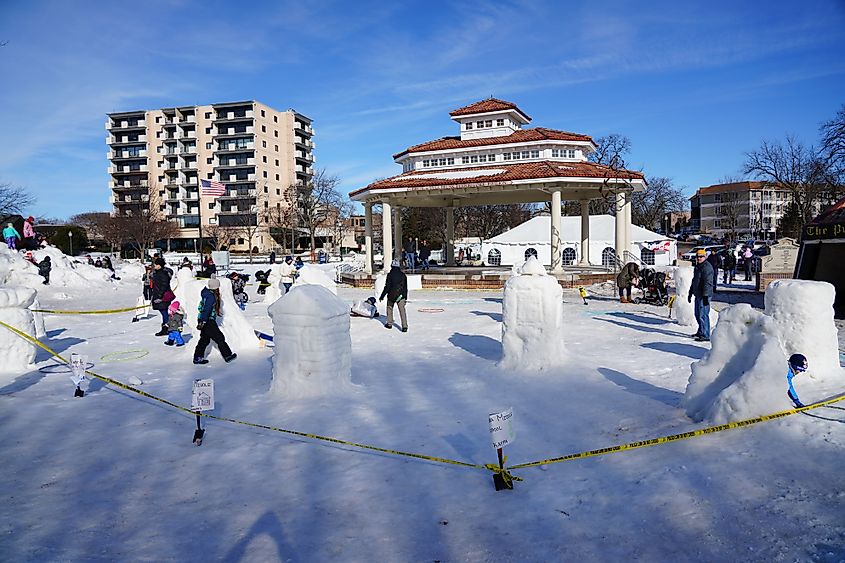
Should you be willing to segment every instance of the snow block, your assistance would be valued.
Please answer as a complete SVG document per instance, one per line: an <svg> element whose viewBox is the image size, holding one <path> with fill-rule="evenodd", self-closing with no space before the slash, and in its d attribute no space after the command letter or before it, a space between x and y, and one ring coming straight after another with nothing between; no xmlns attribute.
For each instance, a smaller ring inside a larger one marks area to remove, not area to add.
<svg viewBox="0 0 845 563"><path fill-rule="evenodd" d="M811 370L807 372L812 378L840 372L837 331L834 321L834 309L835 287L827 282L804 280L777 280L768 286L765 293L765 313L773 318L780 331L781 343L787 356L800 352L807 357Z"/></svg>
<svg viewBox="0 0 845 563"><path fill-rule="evenodd" d="M531 257L520 269L521 274L510 277L505 284L503 300L502 344L503 348L503 357L499 366L510 369L521 368L537 370L561 364L563 353L563 292L555 277L546 274L545 270L535 257Z"/></svg>
<svg viewBox="0 0 845 563"><path fill-rule="evenodd" d="M690 289L694 271L693 267L681 266L674 269L673 276L675 282L676 294L676 299L673 305L673 309L677 323L683 326L697 326L693 305L686 300Z"/></svg>
<svg viewBox="0 0 845 563"><path fill-rule="evenodd" d="M10 383L15 377L7 377L21 374L31 369L36 357L37 347L19 335L4 327L0 327L0 386ZM0 321L5 323L35 338L37 333L33 314L28 308L34 303L36 291L30 288L16 287L0 288Z"/></svg>
<svg viewBox="0 0 845 563"><path fill-rule="evenodd" d="M321 285L302 284L293 287L289 292L270 306L268 312L273 322L274 334L273 378L269 391L270 395L285 399L312 397L348 392L356 388L351 381L351 365L352 361L349 305Z"/></svg>
<svg viewBox="0 0 845 563"><path fill-rule="evenodd" d="M787 384L786 380L787 358L780 346L778 327L774 319L754 309L749 304L736 304L722 311L718 325L712 332L712 347L704 358L692 364L692 373L685 391L684 404L688 417L716 425L789 409L793 407L787 396Z"/></svg>

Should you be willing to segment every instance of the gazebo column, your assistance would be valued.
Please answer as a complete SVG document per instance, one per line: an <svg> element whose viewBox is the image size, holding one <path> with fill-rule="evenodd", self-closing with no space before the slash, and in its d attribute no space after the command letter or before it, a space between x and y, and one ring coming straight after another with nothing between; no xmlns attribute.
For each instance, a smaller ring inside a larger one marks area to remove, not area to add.
<svg viewBox="0 0 845 563"><path fill-rule="evenodd" d="M454 207L449 205L446 209L446 266L455 266L454 243Z"/></svg>
<svg viewBox="0 0 845 563"><path fill-rule="evenodd" d="M617 257L617 267L620 268L624 265L625 258L626 228L626 212L625 207L626 199L626 195L624 191L617 191L615 205L615 253Z"/></svg>
<svg viewBox="0 0 845 563"><path fill-rule="evenodd" d="M401 214L401 208L397 205L394 209L395 224L394 233L395 236L394 241L394 259L402 260L403 248L403 243L402 245L403 238Z"/></svg>
<svg viewBox="0 0 845 563"><path fill-rule="evenodd" d="M390 203L386 201L382 201L382 232L383 250L383 272L389 272L393 255L392 210Z"/></svg>
<svg viewBox="0 0 845 563"><path fill-rule="evenodd" d="M563 273L561 250L561 194L559 190L552 191L551 212L551 270L553 274L558 274Z"/></svg>
<svg viewBox="0 0 845 563"><path fill-rule="evenodd" d="M632 246L632 237L631 233L632 221L632 191L625 191L625 206L625 250L628 252L632 252L631 248Z"/></svg>
<svg viewBox="0 0 845 563"><path fill-rule="evenodd" d="M584 266L589 266L590 223L589 206L589 200L584 199L580 201L581 213L581 249L579 265Z"/></svg>
<svg viewBox="0 0 845 563"><path fill-rule="evenodd" d="M366 260L364 270L368 274L373 274L373 241L372 218L372 203L368 202L364 204L365 216L365 254Z"/></svg>

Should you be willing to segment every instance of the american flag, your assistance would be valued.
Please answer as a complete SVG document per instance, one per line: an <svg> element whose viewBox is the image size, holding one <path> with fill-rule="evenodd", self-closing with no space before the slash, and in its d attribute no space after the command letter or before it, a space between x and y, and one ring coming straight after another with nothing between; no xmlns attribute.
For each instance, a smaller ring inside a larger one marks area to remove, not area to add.
<svg viewBox="0 0 845 563"><path fill-rule="evenodd" d="M211 180L201 180L201 188L202 195L218 197L225 195L226 189L225 185L219 181Z"/></svg>

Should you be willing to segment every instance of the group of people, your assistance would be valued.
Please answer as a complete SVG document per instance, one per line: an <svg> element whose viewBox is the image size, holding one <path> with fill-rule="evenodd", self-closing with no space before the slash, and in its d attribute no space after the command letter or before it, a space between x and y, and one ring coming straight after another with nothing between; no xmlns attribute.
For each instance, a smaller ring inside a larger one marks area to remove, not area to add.
<svg viewBox="0 0 845 563"><path fill-rule="evenodd" d="M25 250L29 251L36 250L47 244L46 240L34 230L34 217L30 216L23 222L23 237L17 230L12 222L8 222L2 231L2 236L9 249L14 250ZM18 244L19 239L21 241L19 246Z"/></svg>
<svg viewBox="0 0 845 563"><path fill-rule="evenodd" d="M430 266L431 247L427 240L422 240L418 249L414 240L409 237L404 247L403 256L406 266L410 270L416 270L418 264L422 270L428 270Z"/></svg>
<svg viewBox="0 0 845 563"><path fill-rule="evenodd" d="M86 258L88 265L109 270L111 273L111 278L116 280L120 280L120 278L116 276L115 270L113 266L111 258L107 256L99 257L95 259L90 255L86 255Z"/></svg>

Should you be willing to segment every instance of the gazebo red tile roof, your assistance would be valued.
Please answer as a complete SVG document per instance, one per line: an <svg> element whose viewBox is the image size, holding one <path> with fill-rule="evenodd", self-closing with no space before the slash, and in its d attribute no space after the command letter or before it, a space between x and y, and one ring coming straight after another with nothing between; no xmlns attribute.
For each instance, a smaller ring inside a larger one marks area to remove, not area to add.
<svg viewBox="0 0 845 563"><path fill-rule="evenodd" d="M453 117L507 110L515 110L529 121L532 119L513 103L492 97L457 109L448 114Z"/></svg>
<svg viewBox="0 0 845 563"><path fill-rule="evenodd" d="M377 181L365 187L350 193L350 197L365 191L374 191L398 188L426 188L498 183L524 180L558 178L611 178L623 180L632 179L644 180L643 173L626 170L615 170L609 167L594 163L581 161L575 162L540 161L527 163L498 164L482 167L468 167L464 168L426 171L409 171L397 176ZM465 175L474 171L479 171L478 175Z"/></svg>
<svg viewBox="0 0 845 563"><path fill-rule="evenodd" d="M463 140L457 136L446 137L413 146L392 156L396 159L408 153L478 147L547 140L580 141L585 141L595 144L590 136L540 127L526 129L520 129L506 136L488 137Z"/></svg>

